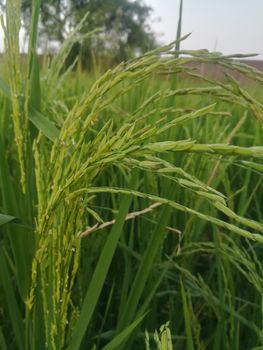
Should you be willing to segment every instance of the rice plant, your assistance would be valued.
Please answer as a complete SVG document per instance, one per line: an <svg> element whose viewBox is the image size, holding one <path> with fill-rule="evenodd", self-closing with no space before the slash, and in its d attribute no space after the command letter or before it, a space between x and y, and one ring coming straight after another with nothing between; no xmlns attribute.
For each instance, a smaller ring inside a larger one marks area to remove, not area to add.
<svg viewBox="0 0 263 350"><path fill-rule="evenodd" d="M263 73L234 60L235 56L226 56L205 51L175 51L180 40L115 67L102 74L85 88L86 74L63 69L68 53L76 40L83 40L78 34L83 22L73 32L46 69L39 67L37 56L37 26L40 2L33 2L32 20L26 69L22 68L19 53L20 0L9 0L2 23L5 33L5 75L1 80L0 186L1 226L0 271L1 284L0 343L2 349L144 349L144 329L151 331L170 320L170 328L162 328L169 340L164 348L194 349L245 349L262 346L262 266L261 262L263 231L261 208L263 163L262 128L263 103L229 75L224 83L198 76L189 62L207 62L238 71L261 86ZM85 87L72 90L72 82ZM155 341L159 350L161 341L156 333Z"/></svg>

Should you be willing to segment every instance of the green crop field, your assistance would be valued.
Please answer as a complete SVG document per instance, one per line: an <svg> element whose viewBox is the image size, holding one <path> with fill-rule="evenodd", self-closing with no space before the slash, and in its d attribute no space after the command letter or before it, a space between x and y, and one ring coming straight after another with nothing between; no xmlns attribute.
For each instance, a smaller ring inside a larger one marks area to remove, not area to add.
<svg viewBox="0 0 263 350"><path fill-rule="evenodd" d="M179 29L176 43L160 48L101 73L97 70L91 73L83 72L80 67L65 68L64 63L81 27L82 21L48 65L39 66L37 56L37 23L39 12L39 1L35 1L26 64L21 65L19 50L20 4L19 0L9 0L7 4L5 23L5 60L0 82L0 348L9 350L80 349L163 350L180 349L184 350L263 349L263 186L263 96L262 91L263 73L228 56L210 53L205 50L180 52ZM207 63L227 69L228 75L221 82L198 75L191 63ZM249 85L241 85L233 77L236 72L250 81Z"/></svg>

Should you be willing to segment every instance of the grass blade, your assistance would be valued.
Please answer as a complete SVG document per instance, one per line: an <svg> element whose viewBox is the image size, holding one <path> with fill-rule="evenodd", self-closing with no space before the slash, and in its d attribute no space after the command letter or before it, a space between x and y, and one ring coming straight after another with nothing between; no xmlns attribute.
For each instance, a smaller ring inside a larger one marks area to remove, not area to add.
<svg viewBox="0 0 263 350"><path fill-rule="evenodd" d="M187 340L187 350L194 350L194 344L192 332L191 327L191 318L187 301L187 297L185 291L182 280L180 280L181 290L182 300L184 316L185 328Z"/></svg>
<svg viewBox="0 0 263 350"><path fill-rule="evenodd" d="M131 335L131 334L140 323L141 323L145 316L145 313L144 315L140 317L132 323L121 332L109 343L104 347L103 346L102 350L114 350L118 348L124 341L125 339Z"/></svg>
<svg viewBox="0 0 263 350"><path fill-rule="evenodd" d="M83 303L79 319L73 332L73 336L67 350L76 350L80 348L81 343L91 319L96 306L108 271L121 234L127 213L128 213L132 198L131 196L124 196L120 204L119 212L114 225L105 244L94 272ZM137 188L138 173L136 170L132 175L130 184L130 188Z"/></svg>
<svg viewBox="0 0 263 350"><path fill-rule="evenodd" d="M138 305L140 299L149 276L155 259L159 249L161 241L162 241L165 234L167 224L170 214L169 207L165 206L162 209L159 221L153 234L150 243L149 243L140 265L132 286L125 308L122 313L122 316L120 320L118 325L118 329L122 329L130 323L133 318L136 312Z"/></svg>
<svg viewBox="0 0 263 350"><path fill-rule="evenodd" d="M23 322L22 318L14 291L14 288L12 284L12 278L8 268L6 260L3 249L0 249L0 272L1 284L4 292L5 298L5 304L11 321L15 339L17 347L17 349L22 350L24 349L24 339Z"/></svg>
<svg viewBox="0 0 263 350"><path fill-rule="evenodd" d="M59 129L41 113L35 108L31 105L29 107L29 120L34 124L37 129L41 132L49 139L54 142L58 137L59 135ZM0 78L0 89L5 96L10 100L11 99L10 90L8 85L4 80Z"/></svg>
<svg viewBox="0 0 263 350"><path fill-rule="evenodd" d="M13 221L16 219L15 217L3 214L0 213L0 226Z"/></svg>

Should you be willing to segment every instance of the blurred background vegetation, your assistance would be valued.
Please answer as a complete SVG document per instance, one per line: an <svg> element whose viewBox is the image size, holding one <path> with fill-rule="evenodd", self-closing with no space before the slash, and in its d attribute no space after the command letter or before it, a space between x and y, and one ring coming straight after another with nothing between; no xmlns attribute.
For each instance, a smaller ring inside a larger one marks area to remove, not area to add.
<svg viewBox="0 0 263 350"><path fill-rule="evenodd" d="M78 56L83 68L92 68L92 61L103 62L103 65L111 66L122 61L140 54L154 48L157 44L156 39L150 25L150 20L152 12L152 8L139 0L133 1L125 0L41 0L41 8L39 24L39 38L38 43L39 51L45 54L54 54L70 33L87 13L89 14L79 34L79 39L73 46L67 60L68 65L72 64ZM22 0L22 24L27 34L29 34L30 27L32 0ZM86 38L85 33L89 33L98 28L98 34ZM6 0L1 0L0 5L4 11Z"/></svg>

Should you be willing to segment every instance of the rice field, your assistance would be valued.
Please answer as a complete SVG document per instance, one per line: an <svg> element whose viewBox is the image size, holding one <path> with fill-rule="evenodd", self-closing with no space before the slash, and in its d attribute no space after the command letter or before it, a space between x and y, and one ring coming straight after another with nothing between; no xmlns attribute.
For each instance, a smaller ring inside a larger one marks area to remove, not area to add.
<svg viewBox="0 0 263 350"><path fill-rule="evenodd" d="M263 73L230 57L205 51L174 51L175 43L157 49L102 73L98 69L91 73L83 72L80 66L65 68L64 63L81 27L82 21L53 59L40 67L38 63L36 30L39 7L34 9L26 68L22 67L19 53L20 1L7 1L5 28L5 64L0 81L0 318L0 348L9 350L80 349L197 350L244 349L258 350L263 348L263 268L262 264L263 224L262 204L263 200L262 174L263 170L263 98L262 91ZM204 77L191 67L195 62L206 63L226 69L228 73L223 82ZM239 83L232 77L237 73L250 80L249 85ZM175 47L180 50L179 35Z"/></svg>

